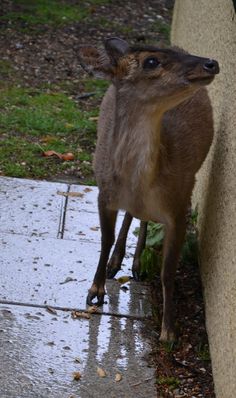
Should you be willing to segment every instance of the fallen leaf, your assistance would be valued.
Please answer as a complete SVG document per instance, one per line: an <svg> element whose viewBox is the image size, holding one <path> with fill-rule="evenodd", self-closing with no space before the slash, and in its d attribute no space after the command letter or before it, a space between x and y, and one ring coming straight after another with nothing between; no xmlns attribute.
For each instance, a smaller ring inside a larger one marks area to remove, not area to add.
<svg viewBox="0 0 236 398"><path fill-rule="evenodd" d="M73 153L66 153L61 155L61 159L65 161L73 161L75 157Z"/></svg>
<svg viewBox="0 0 236 398"><path fill-rule="evenodd" d="M93 313L97 313L100 312L97 306L95 305L88 307L88 310L87 310L89 314Z"/></svg>
<svg viewBox="0 0 236 398"><path fill-rule="evenodd" d="M93 227L91 227L90 230L94 231L98 231L99 229L99 227L97 226Z"/></svg>
<svg viewBox="0 0 236 398"><path fill-rule="evenodd" d="M49 313L56 315L57 315L57 312L54 308L47 306L46 309Z"/></svg>
<svg viewBox="0 0 236 398"><path fill-rule="evenodd" d="M66 161L70 161L74 160L75 157L74 156L72 153L66 153L62 154L52 150L47 150L49 151L43 151L42 154L44 157L50 157L54 156L57 157L62 160Z"/></svg>
<svg viewBox="0 0 236 398"><path fill-rule="evenodd" d="M93 189L89 188L85 188L84 191L85 193L93 191Z"/></svg>
<svg viewBox="0 0 236 398"><path fill-rule="evenodd" d="M98 373L99 377L103 377L101 378L106 377L106 373L102 368L98 367L97 368L97 375Z"/></svg>
<svg viewBox="0 0 236 398"><path fill-rule="evenodd" d="M89 120L92 121L97 121L98 120L98 116L93 116L95 117L89 117Z"/></svg>
<svg viewBox="0 0 236 398"><path fill-rule="evenodd" d="M79 357L76 357L74 361L77 363L81 363L81 361Z"/></svg>
<svg viewBox="0 0 236 398"><path fill-rule="evenodd" d="M78 372L73 372L73 379L77 381L81 379L81 373L77 371Z"/></svg>
<svg viewBox="0 0 236 398"><path fill-rule="evenodd" d="M44 157L48 157L55 156L61 159L61 154L57 152L52 150L47 150L49 151L45 151L42 153Z"/></svg>
<svg viewBox="0 0 236 398"><path fill-rule="evenodd" d="M124 284L128 282L130 279L130 277L128 276L123 276L118 278L117 277L117 281L121 284Z"/></svg>
<svg viewBox="0 0 236 398"><path fill-rule="evenodd" d="M117 373L115 377L115 381L118 382L120 382L122 379L122 375L119 373Z"/></svg>
<svg viewBox="0 0 236 398"><path fill-rule="evenodd" d="M69 192L57 191L57 194L60 195L67 197L81 197L81 199L84 195L83 193L77 192Z"/></svg>
<svg viewBox="0 0 236 398"><path fill-rule="evenodd" d="M89 319L91 318L91 315L85 312L76 311L72 311L71 313L71 317L74 319L80 318Z"/></svg>

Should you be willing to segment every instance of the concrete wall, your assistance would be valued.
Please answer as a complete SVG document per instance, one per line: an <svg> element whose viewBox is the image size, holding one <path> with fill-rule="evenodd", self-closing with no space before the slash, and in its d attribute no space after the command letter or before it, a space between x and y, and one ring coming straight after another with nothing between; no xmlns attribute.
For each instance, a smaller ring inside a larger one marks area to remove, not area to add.
<svg viewBox="0 0 236 398"><path fill-rule="evenodd" d="M217 398L236 398L236 392L236 16L232 0L176 0L172 28L172 43L177 45L197 55L215 58L219 61L221 72L209 88L209 92L214 110L215 136L214 142L208 157L198 176L193 201L199 208L200 261L206 307L206 319L212 359L214 381Z"/></svg>

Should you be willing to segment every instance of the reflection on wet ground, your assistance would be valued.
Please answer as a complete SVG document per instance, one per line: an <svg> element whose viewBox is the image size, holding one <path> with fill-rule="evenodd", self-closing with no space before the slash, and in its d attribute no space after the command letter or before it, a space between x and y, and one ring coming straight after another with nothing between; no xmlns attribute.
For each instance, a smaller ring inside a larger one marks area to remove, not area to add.
<svg viewBox="0 0 236 398"><path fill-rule="evenodd" d="M144 328L147 316L152 314L147 285L127 282L127 290L123 291L117 281L107 281L107 304L103 306L104 314L93 314L90 319L72 319L71 312L64 310L70 308L86 309L85 298L92 279L99 253L100 232L96 229L90 229L89 224L84 223L87 212L93 225L97 223L96 203L97 189L92 187L86 192L84 187L72 187L61 184L4 178L0 178L1 216L0 230L1 234L0 273L1 277L0 308L0 398L61 398L146 397L156 397L154 371L144 358L150 350L148 338L141 332ZM130 237L128 253L120 275L130 275L131 259L134 243L134 236ZM73 190L84 195L66 203L63 196L56 192ZM106 377L100 377L97 372L97 366L106 371ZM73 379L73 372L81 372L81 379L77 381ZM60 308L50 313L46 310L45 305ZM115 382L116 373L121 374L121 381ZM78 234L83 228L83 235ZM64 227L61 221L64 216ZM29 216L33 212L32 220Z"/></svg>

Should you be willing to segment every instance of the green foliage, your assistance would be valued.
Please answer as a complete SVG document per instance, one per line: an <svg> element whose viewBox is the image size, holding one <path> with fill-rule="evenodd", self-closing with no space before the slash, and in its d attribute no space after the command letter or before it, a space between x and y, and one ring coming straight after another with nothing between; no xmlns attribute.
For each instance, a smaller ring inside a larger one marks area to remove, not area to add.
<svg viewBox="0 0 236 398"><path fill-rule="evenodd" d="M174 342L161 342L162 347L164 348L165 352L170 353L174 352L174 351L176 347L176 343Z"/></svg>
<svg viewBox="0 0 236 398"><path fill-rule="evenodd" d="M35 26L42 25L61 26L70 23L74 22L78 22L89 16L88 8L82 5L74 4L67 4L66 2L59 0L15 0L19 7L19 12L10 12L0 17L0 20L6 21L10 20L12 24L21 24L21 29L28 28L34 28Z"/></svg>
<svg viewBox="0 0 236 398"><path fill-rule="evenodd" d="M155 33L160 34L165 37L164 38L167 43L170 44L170 33L171 29L170 25L165 22L161 20L159 20L154 23L153 23L151 27L152 31L157 32Z"/></svg>
<svg viewBox="0 0 236 398"><path fill-rule="evenodd" d="M161 377L157 378L157 384L161 385L165 385L169 387L169 388L174 390L176 388L180 385L180 380L174 377Z"/></svg>
<svg viewBox="0 0 236 398"><path fill-rule="evenodd" d="M205 361L210 361L210 353L208 344L206 344L200 343L197 348L197 356L198 356L200 360Z"/></svg>
<svg viewBox="0 0 236 398"><path fill-rule="evenodd" d="M0 81L1 81L6 78L11 76L11 75L14 71L14 70L10 61L2 59L1 61L0 59Z"/></svg>
<svg viewBox="0 0 236 398"><path fill-rule="evenodd" d="M111 83L106 80L100 79L87 78L83 80L83 83L85 92L93 92L97 93L95 94L97 98L101 98L102 97L109 86L110 84Z"/></svg>
<svg viewBox="0 0 236 398"><path fill-rule="evenodd" d="M90 118L98 115L98 109L89 112L80 110L75 102L62 93L51 92L47 93L43 92L38 89L30 89L14 87L0 89L0 173L5 175L19 177L44 178L55 175L72 166L74 162L60 162L56 159L41 157L43 151L52 150L62 153L71 152L75 153L75 160L79 160L81 173L91 181L91 150L94 148L96 139L96 122Z"/></svg>
<svg viewBox="0 0 236 398"><path fill-rule="evenodd" d="M94 121L89 119L90 116L97 116L97 111L91 112L83 112L78 109L75 103L64 94L56 93L44 93L27 89L13 87L6 90L1 90L0 107L1 111L0 118L0 128L2 132L16 131L25 135L30 134L35 136L45 134L57 134L80 130L95 133L96 131L96 125Z"/></svg>
<svg viewBox="0 0 236 398"><path fill-rule="evenodd" d="M183 262L185 263L189 263L197 265L198 263L198 248L197 235L195 230L193 231L191 231L187 232L185 241L182 249L181 256Z"/></svg>
<svg viewBox="0 0 236 398"><path fill-rule="evenodd" d="M141 263L141 270L140 275L142 279L153 280L155 276L159 271L160 274L162 259L162 249L164 238L164 225L157 223L149 222L148 225L147 230L146 247L143 251L140 259ZM197 208L194 210L192 210L191 217L187 230L185 239L183 247L181 253L181 260L185 263L190 263L196 265L198 264L198 245L196 228L197 218ZM139 227L133 232L137 236L139 232Z"/></svg>
<svg viewBox="0 0 236 398"><path fill-rule="evenodd" d="M143 251L140 259L141 265L140 278L143 280L147 280L152 281L155 277L157 273L158 270L160 270L161 264L161 258L157 253L154 248L148 247L146 247Z"/></svg>
<svg viewBox="0 0 236 398"><path fill-rule="evenodd" d="M146 246L149 247L153 247L158 248L162 247L164 236L164 229L163 224L162 224L150 222L149 221L147 229L147 233Z"/></svg>

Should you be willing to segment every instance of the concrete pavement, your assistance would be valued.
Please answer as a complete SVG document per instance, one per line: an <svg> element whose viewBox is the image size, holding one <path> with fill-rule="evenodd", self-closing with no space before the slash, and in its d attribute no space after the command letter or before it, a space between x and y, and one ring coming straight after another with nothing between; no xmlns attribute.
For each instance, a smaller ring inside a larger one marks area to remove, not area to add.
<svg viewBox="0 0 236 398"><path fill-rule="evenodd" d="M151 313L151 305L147 285L129 281L124 290L117 281L108 281L106 303L101 309L101 314L92 314L90 318L72 318L71 310L76 309L82 311L86 310L85 299L95 271L100 251L100 233L97 209L97 188L65 184L0 177L0 347L0 398L85 398L122 397L126 398L139 397L152 398L156 397L154 369L150 367L146 359L150 348L150 342L145 334L146 319ZM132 254L136 240L135 236L130 232L126 256L123 267L118 276L131 275ZM77 382L73 377L73 372L79 372L82 377ZM97 367L105 370L105 378L98 374ZM138 225L138 221L134 220L131 231ZM123 219L121 214L118 218L118 228ZM121 381L114 381L117 374L121 375Z"/></svg>

